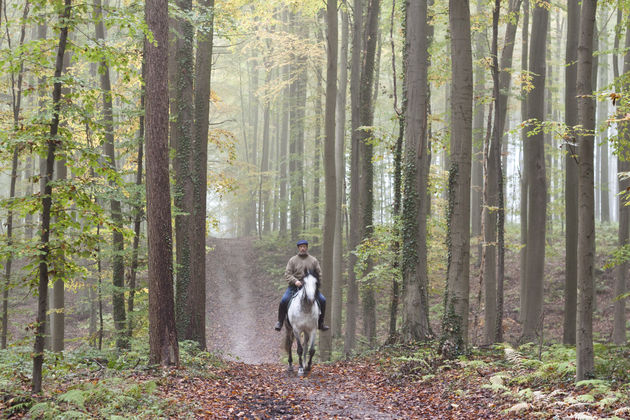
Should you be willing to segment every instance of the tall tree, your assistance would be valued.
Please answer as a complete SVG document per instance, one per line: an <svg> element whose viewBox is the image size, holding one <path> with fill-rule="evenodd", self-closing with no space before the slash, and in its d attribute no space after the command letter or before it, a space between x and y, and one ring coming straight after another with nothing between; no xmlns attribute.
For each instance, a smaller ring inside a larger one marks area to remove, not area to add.
<svg viewBox="0 0 630 420"><path fill-rule="evenodd" d="M599 134L599 145L598 152L600 163L599 185L598 191L600 198L600 211L601 221L605 223L610 223L609 184L608 174L609 170L608 135L608 131L606 121L608 118L608 102L604 101L597 104L597 122ZM593 89L604 90L608 84L609 64L609 54L599 54L597 61L600 68L598 72L599 84L597 89L594 85ZM599 36L595 35L595 39L599 38L599 51L605 52L608 47L608 32L604 26L599 32Z"/></svg>
<svg viewBox="0 0 630 420"><path fill-rule="evenodd" d="M12 266L14 254L11 250L13 243L13 229L14 225L13 221L14 211L10 204L7 212L6 227L6 244L9 249L7 259L5 262L5 272L2 296L2 330L0 340L0 349L7 349L8 322L8 311L9 291L11 287ZM11 73L11 103L13 118L13 134L19 133L19 122L21 109L24 69L24 61L20 52L17 73L17 79L15 73ZM9 186L9 199L12 203L16 195L17 171L18 173L20 145L15 143L12 150L11 168ZM18 48L22 48L25 40L26 30L26 19L28 16L30 5L26 0L23 11ZM11 39L9 31L7 31L7 41L9 49L11 49ZM0 1L0 10L2 10L2 5Z"/></svg>
<svg viewBox="0 0 630 420"><path fill-rule="evenodd" d="M523 331L523 339L527 341L534 340L541 331L543 315L543 288L545 247L547 195L546 172L544 154L544 133L533 126L528 134L528 174L528 219L527 242L526 301ZM531 41L529 47L529 70L532 81L533 88L527 99L528 118L534 125L541 124L544 119L544 110L546 42L549 12L545 4L536 3L533 10L531 34Z"/></svg>
<svg viewBox="0 0 630 420"><path fill-rule="evenodd" d="M197 37L194 90L194 134L192 146L193 154L192 172L193 182L193 199L191 245L191 283L189 296L190 314L190 321L188 330L184 338L196 341L201 348L206 348L206 212L208 149L209 115L211 86L214 16L214 0L203 0L199 4L200 11L204 17L203 24L198 30Z"/></svg>
<svg viewBox="0 0 630 420"><path fill-rule="evenodd" d="M368 5L363 46L364 50L361 70L359 104L359 119L362 127L371 127L373 123L374 104L373 99L373 89L375 70L375 63L378 34L378 26L380 10L380 0L370 0ZM374 172L373 161L373 145L371 141L371 131L364 129L359 129L359 148L361 156L361 164L359 194L361 217L361 240L371 239L373 232L373 178ZM376 306L373 283L366 281L366 286L363 290L363 310L364 332L371 346L375 343L376 335ZM369 263L367 270L370 270Z"/></svg>
<svg viewBox="0 0 630 420"><path fill-rule="evenodd" d="M428 82L428 51L427 34L428 18L426 1L411 1L407 0L405 4L405 75L403 91L405 132L404 197L402 204L402 241L405 245L402 249L402 336L405 341L425 340L431 336L429 321L427 250L426 235L427 227L426 223L428 206L427 198L428 176L427 120L429 87Z"/></svg>
<svg viewBox="0 0 630 420"><path fill-rule="evenodd" d="M41 227L39 266L38 303L33 354L32 393L40 393L42 389L42 369L44 354L44 335L46 319L46 306L48 294L50 246L49 248L52 195L52 181L54 173L55 156L61 109L61 94L63 62L68 36L71 11L71 0L65 0L59 15L60 33L55 64L53 92L52 97L52 117L49 135L46 141L47 150L45 171L41 175L43 188L41 192L42 211L41 216Z"/></svg>
<svg viewBox="0 0 630 420"><path fill-rule="evenodd" d="M337 88L338 33L337 1L328 0L326 11L327 33L327 61L326 84L324 156L325 184L325 213L323 239L323 244L334 244L336 226L337 204L337 192L335 152L335 135ZM324 279L322 291L326 295L331 296L332 291L334 246L323 246L323 275ZM325 333L320 335L320 349L323 360L329 360L332 348L332 333ZM325 322L330 325L331 313L330 309L325 315Z"/></svg>
<svg viewBox="0 0 630 420"><path fill-rule="evenodd" d="M347 67L348 59L348 44L349 28L348 15L344 9L339 12L341 16L341 40L339 49L338 80L335 129L336 133L335 159L336 177L336 190L337 202L334 244L332 291L331 321L332 334L334 338L341 337L342 329L342 307L343 301L342 297L343 277L343 207L345 203L345 192L344 188L345 174L345 134L347 81L348 71Z"/></svg>
<svg viewBox="0 0 630 420"><path fill-rule="evenodd" d="M520 304L519 319L523 322L525 312L527 293L526 281L527 275L527 252L528 210L529 186L528 167L530 142L529 144L526 127L521 130L522 160L520 186L520 241L521 245L520 256L520 274L519 278L520 292ZM521 70L524 75L528 71L529 21L530 9L529 0L523 0L523 20L521 50ZM521 92L520 108L522 121L527 121L527 93L524 87Z"/></svg>
<svg viewBox="0 0 630 420"><path fill-rule="evenodd" d="M578 111L578 121L581 126L581 131L578 136L579 146L578 181L578 264L577 271L578 299L576 348L577 356L577 366L576 381L592 378L594 371L593 336L592 324L594 291L595 228L594 217L594 194L593 161L595 117L595 102L593 96L592 82L593 34L595 25L597 0L583 0L580 21L580 34L578 48L577 77Z"/></svg>
<svg viewBox="0 0 630 420"><path fill-rule="evenodd" d="M449 173L448 196L447 234L448 256L447 281L444 302L444 315L442 323L441 351L448 356L460 353L468 344L469 285L470 229L470 182L472 139L472 61L469 0L449 0L449 26L451 34L451 52L452 74L451 97L451 134L450 155L451 165Z"/></svg>
<svg viewBox="0 0 630 420"><path fill-rule="evenodd" d="M113 255L112 260L112 278L113 288L112 305L114 324L116 332L116 345L119 349L128 347L126 332L126 320L124 296L124 239L122 230L123 226L121 202L113 197L110 201L110 210L113 223L112 240ZM108 166L112 171L116 171L116 160L112 95L109 66L104 58L100 64L100 82L103 93L104 136L105 138L104 151L108 161ZM94 0L94 12L96 39L105 41L105 30L103 19L101 0ZM113 188L116 183L112 180L110 184Z"/></svg>
<svg viewBox="0 0 630 420"><path fill-rule="evenodd" d="M171 54L175 56L172 62L173 73L169 75L172 120L170 135L171 146L174 150L173 167L175 175L174 202L178 212L175 217L176 276L175 314L179 340L192 339L192 312L191 303L196 298L191 270L192 260L192 219L194 203L193 192L193 171L192 164L193 156L194 118L194 93L193 89L194 69L193 43L194 37L194 29L190 20L185 17L173 18L175 43ZM185 14L192 13L192 0L177 0L177 6ZM200 344L205 348L205 343Z"/></svg>
<svg viewBox="0 0 630 420"><path fill-rule="evenodd" d="M567 34L565 64L565 123L568 128L565 144L565 225L565 270L563 344L575 345L577 298L577 201L578 197L577 192L577 159L578 153L576 136L574 128L577 124L577 95L576 88L577 66L577 46L579 31L580 5L578 0L568 0L567 7Z"/></svg>
<svg viewBox="0 0 630 420"><path fill-rule="evenodd" d="M168 5L166 0L147 0L145 4L145 20L154 38L154 42L145 41L146 57L146 108L145 112L146 130L146 179L149 294L149 326L150 362L163 365L179 364L179 353L175 323L173 288L173 275L170 193L168 162L168 67L164 65L168 59Z"/></svg>
<svg viewBox="0 0 630 420"><path fill-rule="evenodd" d="M350 89L351 103L351 141L350 164L350 223L348 248L353 251L359 244L360 238L359 179L360 174L359 133L360 122L359 113L359 103L362 41L361 37L363 25L363 0L353 0L353 22ZM344 345L344 352L347 356L353 351L356 344L356 327L359 295L355 267L358 259L354 253L350 253L348 264L348 284L346 318L346 329Z"/></svg>

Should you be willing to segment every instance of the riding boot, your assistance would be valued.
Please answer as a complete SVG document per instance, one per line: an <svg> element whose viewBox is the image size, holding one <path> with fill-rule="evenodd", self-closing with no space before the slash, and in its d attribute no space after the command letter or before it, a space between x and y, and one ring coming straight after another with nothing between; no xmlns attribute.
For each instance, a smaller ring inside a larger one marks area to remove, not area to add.
<svg viewBox="0 0 630 420"><path fill-rule="evenodd" d="M286 317L287 310L286 305L283 305L282 302L279 304L278 313L278 321L275 326L274 328L276 331L280 331Z"/></svg>
<svg viewBox="0 0 630 420"><path fill-rule="evenodd" d="M318 329L324 331L325 331L329 330L329 326L325 325L324 324L324 319L326 307L326 304L324 299L319 299L320 311L320 313L318 321Z"/></svg>

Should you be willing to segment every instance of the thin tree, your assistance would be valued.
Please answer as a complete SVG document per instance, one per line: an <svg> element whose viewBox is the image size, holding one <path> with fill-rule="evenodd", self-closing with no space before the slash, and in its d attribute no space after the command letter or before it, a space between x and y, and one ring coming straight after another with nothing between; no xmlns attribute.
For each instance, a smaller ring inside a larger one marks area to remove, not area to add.
<svg viewBox="0 0 630 420"><path fill-rule="evenodd" d="M546 173L544 153L544 136L542 130L536 131L534 126L528 134L528 157L527 163L529 196L528 201L528 213L527 248L526 292L527 294L522 339L526 341L532 341L542 332L543 308L543 289L546 223L547 193ZM544 117L544 108L546 44L549 11L544 4L536 3L533 10L530 47L529 52L529 71L532 78L533 91L527 97L528 118L533 125L542 124Z"/></svg>
<svg viewBox="0 0 630 420"><path fill-rule="evenodd" d="M168 69L164 64L168 59L168 6L166 0L147 0L145 6L145 20L154 38L154 42L145 41L146 57L146 109L145 113L146 129L146 177L149 301L149 326L150 362L155 364L170 365L179 364L179 353L175 323L173 288L173 277L170 189L168 166Z"/></svg>
<svg viewBox="0 0 630 420"><path fill-rule="evenodd" d="M331 314L331 324L333 338L341 337L342 329L342 311L343 263L343 209L345 193L344 185L345 177L345 134L347 82L348 71L347 67L348 59L348 47L349 25L347 13L343 9L339 12L341 16L341 39L338 57L338 81L335 128L336 133L335 159L337 208L336 213L333 265L333 283Z"/></svg>
<svg viewBox="0 0 630 420"><path fill-rule="evenodd" d="M45 171L41 175L43 188L41 192L42 205L40 239L38 299L38 305L35 329L35 337L33 355L32 392L39 394L42 390L42 369L44 354L44 338L48 292L49 272L49 262L50 250L49 245L52 196L52 186L51 182L54 174L55 156L61 109L61 76L64 68L63 63L68 35L71 10L71 0L65 0L59 17L60 31L55 65L52 101L52 117L49 135L46 141L47 150Z"/></svg>
<svg viewBox="0 0 630 420"><path fill-rule="evenodd" d="M576 88L577 66L577 46L579 31L580 7L579 0L567 0L567 34L565 64L565 121L568 131L565 137L565 225L565 269L564 302L563 344L574 345L576 337L577 285L577 203L578 167L577 163L578 147L574 128L577 124L577 95Z"/></svg>
<svg viewBox="0 0 630 420"><path fill-rule="evenodd" d="M452 73L451 96L451 137L450 154L451 166L449 171L447 229L448 258L447 281L444 302L444 315L442 323L442 336L440 342L440 350L448 357L464 351L468 341L470 234L470 180L472 141L472 98L473 84L469 0L449 0L449 26L451 33L451 53Z"/></svg>
<svg viewBox="0 0 630 420"><path fill-rule="evenodd" d="M519 283L520 287L520 302L519 319L523 322L525 312L527 293L526 281L527 275L527 247L528 215L529 181L528 173L529 151L529 142L525 126L521 131L522 157L520 184L520 242L521 248L519 257L520 269ZM523 20L521 50L521 69L522 73L526 73L528 69L529 23L529 18L530 12L529 0L523 0ZM527 93L524 87L521 91L520 109L522 122L527 120Z"/></svg>
<svg viewBox="0 0 630 420"><path fill-rule="evenodd" d="M14 214L12 206L16 193L16 185L19 162L19 158L20 146L17 144L13 146L9 187L9 205L6 222L6 244L9 251L5 265L5 277L2 298L2 329L0 341L0 349L6 349L7 345L8 323L8 309L9 291L11 287L11 283L13 256L11 249L13 242L13 218ZM19 122L21 109L22 91L22 86L24 71L24 63L22 57L22 53L19 54L19 62L16 81L15 73L11 72L11 100L13 119L13 131L15 135L19 132ZM26 19L28 15L30 7L29 1L26 1L23 12L18 45L21 49L24 43L26 31ZM11 49L11 39L9 31L7 31L7 41L9 49ZM2 4L0 1L0 12L2 9Z"/></svg>
<svg viewBox="0 0 630 420"><path fill-rule="evenodd" d="M353 0L353 23L350 90L351 102L351 141L350 164L350 223L348 247L352 251L359 245L360 237L359 178L360 174L359 133L360 122L359 113L359 103L362 42L361 36L363 25L363 0ZM356 327L359 296L356 274L354 270L357 262L357 256L351 252L348 263L348 285L346 315L346 331L344 345L344 352L347 356L354 350L356 343Z"/></svg>
<svg viewBox="0 0 630 420"><path fill-rule="evenodd" d="M327 63L326 82L325 117L324 161L325 181L325 210L323 240L323 244L334 244L337 210L337 191L335 152L335 135L337 88L338 33L337 1L328 0L326 11L327 35ZM324 279L322 291L325 295L331 296L332 289L334 250L334 246L323 246L323 275ZM330 360L332 345L332 333L322 333L320 337L320 349L322 360ZM330 325L331 311L327 311L325 315L325 322Z"/></svg>
<svg viewBox="0 0 630 420"><path fill-rule="evenodd" d="M122 212L120 201L115 198L110 198L110 205L111 216L113 221L112 242L113 253L112 262L112 280L113 286L112 307L114 323L116 334L116 346L120 349L128 347L128 343L126 335L126 320L124 296L124 257L123 253L124 245ZM111 82L108 62L104 58L100 64L100 82L103 93L103 108L105 137L104 150L107 157L109 169L116 172L116 160ZM94 0L94 14L96 38L101 41L105 41L105 32L102 9L101 0ZM112 180L109 185L114 187L116 182Z"/></svg>
<svg viewBox="0 0 630 420"><path fill-rule="evenodd" d="M191 273L192 279L190 301L190 320L189 338L197 342L202 349L206 347L206 218L206 211L209 119L213 41L214 15L214 0L204 0L199 3L198 7L205 16L204 25L198 29L195 68L194 99L194 134L192 147L193 153L192 169L193 173L193 194L191 252Z"/></svg>
<svg viewBox="0 0 630 420"><path fill-rule="evenodd" d="M594 194L593 163L595 116L595 105L592 87L593 33L595 25L597 0L583 0L580 21L580 34L578 48L577 77L578 111L578 121L582 127L579 136L578 189L578 264L577 271L578 299L576 348L577 358L576 381L592 378L594 369L593 336L592 324L594 291L595 226L594 219Z"/></svg>

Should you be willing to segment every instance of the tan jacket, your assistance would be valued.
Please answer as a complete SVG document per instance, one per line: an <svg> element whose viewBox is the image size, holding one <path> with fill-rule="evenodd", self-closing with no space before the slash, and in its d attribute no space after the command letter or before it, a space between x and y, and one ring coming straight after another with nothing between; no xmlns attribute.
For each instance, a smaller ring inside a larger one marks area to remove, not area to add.
<svg viewBox="0 0 630 420"><path fill-rule="evenodd" d="M319 280L319 284L321 284L322 278L322 274L319 262L316 258L310 255L302 256L296 255L291 257L286 266L284 277L287 281L289 285L295 285L295 281L300 281L304 278L305 270L309 270L314 273L315 273Z"/></svg>

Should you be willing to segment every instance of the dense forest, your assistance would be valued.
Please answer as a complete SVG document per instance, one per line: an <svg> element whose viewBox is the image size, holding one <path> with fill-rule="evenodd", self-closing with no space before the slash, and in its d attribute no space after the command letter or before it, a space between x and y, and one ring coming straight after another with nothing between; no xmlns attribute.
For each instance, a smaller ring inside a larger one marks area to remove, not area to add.
<svg viewBox="0 0 630 420"><path fill-rule="evenodd" d="M306 240L322 267L321 290L328 300L325 322L331 329L317 334L317 365L310 379L343 394L361 372L376 383L392 384L343 409L332 407L333 396L301 397L312 418L366 416L371 418L434 417L417 401L440 392L437 383L456 383L482 400L468 412L467 391L454 390L449 415L471 418L499 415L630 415L629 281L630 239L630 2L626 0L271 0L91 0L0 0L0 289L2 293L0 336L0 411L10 417L56 418L72 410L74 418L126 417L293 418L299 405L286 388L268 391L286 380L280 336L272 330L275 311L287 283L281 278L298 240ZM396 392L415 395L400 412L373 402L401 397ZM197 404L166 408L169 398ZM116 389L127 401L107 405ZM244 393L239 404L227 403L230 393ZM234 391L227 377L252 389ZM322 379L343 371L341 383ZM122 376L135 384L135 389L114 380ZM314 390L299 382L308 396Z"/></svg>

